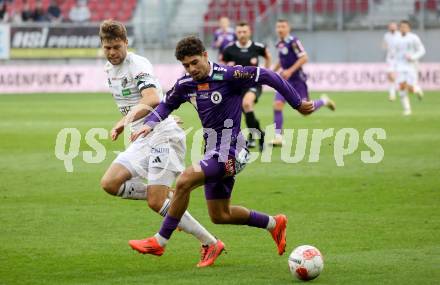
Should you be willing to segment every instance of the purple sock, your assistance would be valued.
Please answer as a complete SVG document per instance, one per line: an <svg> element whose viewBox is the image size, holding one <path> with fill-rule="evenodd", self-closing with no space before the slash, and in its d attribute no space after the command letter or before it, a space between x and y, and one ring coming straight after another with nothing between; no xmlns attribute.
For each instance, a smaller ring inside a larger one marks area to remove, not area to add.
<svg viewBox="0 0 440 285"><path fill-rule="evenodd" d="M314 102L314 108L315 112L317 110L324 105L324 101L321 99L316 100L312 101Z"/></svg>
<svg viewBox="0 0 440 285"><path fill-rule="evenodd" d="M281 134L283 122L283 116L282 111L280 111L274 110L274 114L275 132L277 134Z"/></svg>
<svg viewBox="0 0 440 285"><path fill-rule="evenodd" d="M170 216L167 214L163 221L162 225L160 229L159 234L163 237L169 240L173 232L177 227L180 221L180 220L171 216Z"/></svg>
<svg viewBox="0 0 440 285"><path fill-rule="evenodd" d="M247 223L248 226L253 227L262 228L266 228L269 222L269 216L265 214L254 211L250 211L250 215L249 219Z"/></svg>

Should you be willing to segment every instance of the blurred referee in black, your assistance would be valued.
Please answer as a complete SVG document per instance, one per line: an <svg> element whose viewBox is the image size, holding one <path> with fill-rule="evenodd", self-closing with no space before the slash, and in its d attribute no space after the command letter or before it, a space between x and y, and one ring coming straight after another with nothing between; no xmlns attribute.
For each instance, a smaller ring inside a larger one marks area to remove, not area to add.
<svg viewBox="0 0 440 285"><path fill-rule="evenodd" d="M260 56L264 58L264 68L270 68L271 62L271 56L268 50L264 44L252 41L251 38L251 30L249 24L245 22L240 22L236 27L235 31L238 40L229 44L223 51L223 62L229 65L258 66ZM259 141L259 148L261 152L264 147L264 132L260 129L260 124L255 115L254 110L255 103L257 102L262 92L262 85L253 87L243 91L243 96L242 107L245 117L245 121L248 128L252 130L258 130L261 135ZM249 132L248 147L251 148L257 146L254 139L255 133Z"/></svg>

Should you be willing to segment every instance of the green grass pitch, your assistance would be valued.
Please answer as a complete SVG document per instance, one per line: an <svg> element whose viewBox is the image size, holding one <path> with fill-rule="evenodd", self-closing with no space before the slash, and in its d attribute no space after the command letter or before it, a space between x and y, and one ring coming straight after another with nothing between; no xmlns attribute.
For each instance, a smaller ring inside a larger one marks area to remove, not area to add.
<svg viewBox="0 0 440 285"><path fill-rule="evenodd" d="M190 212L227 245L228 254L222 255L212 268L199 269L195 267L199 257L199 244L193 237L176 231L162 258L139 255L129 248L127 241L152 235L159 229L161 218L146 207L145 202L121 200L106 194L99 187L100 176L115 157L114 150L122 150L122 143L102 140L108 151L105 161L90 165L82 160L82 152L91 149L83 140L88 129L99 127L110 129L119 116L111 96L106 94L33 94L0 96L0 284L288 284L299 283L290 276L287 264L287 254L279 258L274 244L267 232L243 226L224 226L211 224L208 217L202 189L193 191L190 206ZM313 244L321 250L325 258L325 267L321 277L311 282L317 284L438 284L440 274L440 92L427 92L424 102L418 102L412 97L413 113L412 117L402 117L400 102L388 102L386 93L329 93L337 102L337 112L323 110L307 118L285 108L285 127L299 129L355 128L359 131L361 140L359 150L345 158L345 167L337 167L333 155L333 138L324 141L319 162L284 163L280 158L280 149L274 149L271 163L252 162L238 177L232 202L272 214L283 212L289 216L287 253L300 244ZM56 134L65 127L79 129L82 138L79 156L73 160L74 172L67 173L62 162L54 156ZM380 142L384 150L384 158L379 164L363 164L359 152L369 149L362 143L362 134L368 128L384 128L388 138ZM257 106L257 114L264 126L272 123L271 94L265 94ZM186 127L200 127L199 121L192 107L188 103L176 113L183 117Z"/></svg>

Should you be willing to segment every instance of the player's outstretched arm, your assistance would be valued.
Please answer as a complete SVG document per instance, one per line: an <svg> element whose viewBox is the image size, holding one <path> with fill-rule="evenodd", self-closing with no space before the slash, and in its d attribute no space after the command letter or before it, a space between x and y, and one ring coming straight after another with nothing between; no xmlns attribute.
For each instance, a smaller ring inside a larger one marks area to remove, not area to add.
<svg viewBox="0 0 440 285"><path fill-rule="evenodd" d="M276 90L284 97L291 107L298 110L302 115L307 115L313 112L314 108L313 101L308 102L306 101L302 101L299 95L295 89L285 80L281 76L274 72L268 69L260 68L258 78L256 78L256 82L266 85L270 86Z"/></svg>
<svg viewBox="0 0 440 285"><path fill-rule="evenodd" d="M149 114L152 110L158 106L160 102L160 98L157 92L157 88L151 87L142 90L141 93L142 98L137 105L133 107L126 117L126 124L133 122L142 118Z"/></svg>

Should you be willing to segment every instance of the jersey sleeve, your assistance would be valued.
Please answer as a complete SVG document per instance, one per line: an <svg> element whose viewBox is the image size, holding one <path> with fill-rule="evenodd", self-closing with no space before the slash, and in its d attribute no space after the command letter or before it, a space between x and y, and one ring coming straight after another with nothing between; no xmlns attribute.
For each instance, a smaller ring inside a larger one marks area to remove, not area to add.
<svg viewBox="0 0 440 285"><path fill-rule="evenodd" d="M307 54L300 40L296 38L291 43L293 50L298 58L303 56Z"/></svg>
<svg viewBox="0 0 440 285"><path fill-rule="evenodd" d="M227 47L223 50L222 57L223 61L226 63L233 61L231 55L230 49L231 48Z"/></svg>
<svg viewBox="0 0 440 285"><path fill-rule="evenodd" d="M149 88L158 88L158 84L157 80L154 76L153 74L153 70L152 66L150 62L146 60L134 60L130 65L130 70L132 74L135 81L135 83L141 93L143 89Z"/></svg>
<svg viewBox="0 0 440 285"><path fill-rule="evenodd" d="M266 56L266 52L267 46L263 44L257 46L257 51L258 55L264 57Z"/></svg>
<svg viewBox="0 0 440 285"><path fill-rule="evenodd" d="M426 51L424 46L419 37L417 36L414 37L414 43L415 51L412 55L411 53L411 58L414 60L418 60L425 55Z"/></svg>
<svg viewBox="0 0 440 285"><path fill-rule="evenodd" d="M174 110L178 109L181 104L185 102L184 94L181 90L182 88L176 83L172 89L168 91L166 95L157 107L145 118L144 123L145 124L153 128L156 125L167 118Z"/></svg>
<svg viewBox="0 0 440 285"><path fill-rule="evenodd" d="M301 99L297 91L285 80L278 74L270 70L264 68L249 66L244 67L242 66L235 66L233 67L228 67L225 76L225 80L235 82L243 88L249 87L257 85L265 85L269 86L273 88L277 91L285 98L289 105L296 109L301 105Z"/></svg>

